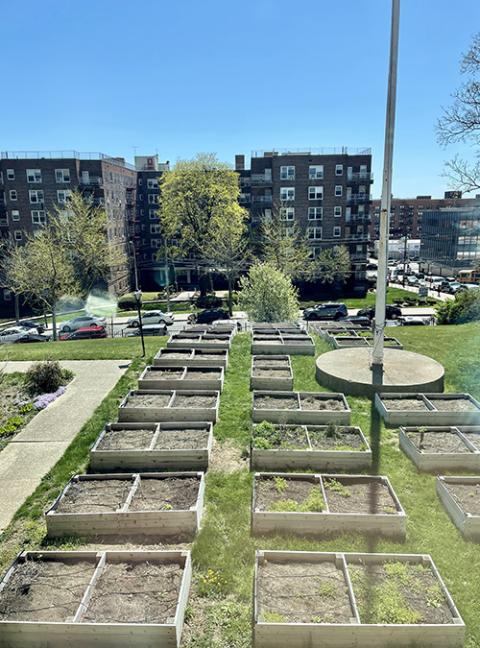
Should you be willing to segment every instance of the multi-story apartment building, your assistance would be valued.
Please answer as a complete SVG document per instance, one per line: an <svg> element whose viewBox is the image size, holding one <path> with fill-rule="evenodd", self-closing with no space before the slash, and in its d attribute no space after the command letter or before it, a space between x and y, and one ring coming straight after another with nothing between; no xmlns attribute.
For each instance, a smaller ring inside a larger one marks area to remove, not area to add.
<svg viewBox="0 0 480 648"><path fill-rule="evenodd" d="M250 210L252 227L276 211L285 224L295 223L306 233L314 255L323 248L341 244L348 246L352 262L352 278L357 284L365 280L370 217L370 186L373 181L370 149L351 151L344 148L338 150L272 151L253 152L249 170L245 169L245 156L236 155L235 165L240 177L240 203Z"/></svg>
<svg viewBox="0 0 480 648"><path fill-rule="evenodd" d="M69 194L74 190L79 190L87 197L91 197L95 204L102 204L107 214L107 236L110 243L121 248L128 254L128 212L135 200L136 174L134 167L126 163L124 159L97 153L81 153L74 151L55 151L51 152L1 152L0 157L0 234L20 245L24 243L28 234L32 234L47 222L48 216L56 207L67 208ZM108 287L110 291L121 294L129 289L130 280L127 262L119 266L112 267Z"/></svg>
<svg viewBox="0 0 480 648"><path fill-rule="evenodd" d="M457 191L446 191L443 198L434 198L430 195L421 195L414 198L392 198L390 214L390 239L397 239L406 236L410 239L420 239L422 231L422 219L425 211L451 207L469 207L478 203L478 198L462 198L462 193ZM371 241L379 239L380 200L373 200L371 209L372 215L370 230Z"/></svg>

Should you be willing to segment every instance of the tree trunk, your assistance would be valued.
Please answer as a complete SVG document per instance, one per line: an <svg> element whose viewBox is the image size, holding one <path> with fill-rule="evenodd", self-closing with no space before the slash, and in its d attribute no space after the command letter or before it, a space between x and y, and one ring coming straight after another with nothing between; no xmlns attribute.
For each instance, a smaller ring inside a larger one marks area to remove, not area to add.
<svg viewBox="0 0 480 648"><path fill-rule="evenodd" d="M232 292L233 284L231 275L229 273L228 278L228 307L229 315L232 316L233 314L233 301L232 296L233 298Z"/></svg>
<svg viewBox="0 0 480 648"><path fill-rule="evenodd" d="M57 341L57 325L56 316L54 308L52 308L52 321L53 337L53 341Z"/></svg>

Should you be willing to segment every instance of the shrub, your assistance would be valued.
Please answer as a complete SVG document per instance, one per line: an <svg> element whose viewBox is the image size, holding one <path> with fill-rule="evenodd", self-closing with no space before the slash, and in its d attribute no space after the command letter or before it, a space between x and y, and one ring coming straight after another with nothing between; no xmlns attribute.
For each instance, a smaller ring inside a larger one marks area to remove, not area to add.
<svg viewBox="0 0 480 648"><path fill-rule="evenodd" d="M290 278L286 276L271 263L257 263L250 268L248 275L240 279L240 287L239 304L242 309L246 311L251 319L258 322L292 321L298 319L299 304L297 291L293 286Z"/></svg>
<svg viewBox="0 0 480 648"><path fill-rule="evenodd" d="M214 295L207 295L198 297L195 301L195 306L198 308L208 309L213 308L220 308L223 303L223 299Z"/></svg>
<svg viewBox="0 0 480 648"><path fill-rule="evenodd" d="M437 310L438 324L460 324L480 320L480 289L468 290L457 292L454 300L442 303Z"/></svg>
<svg viewBox="0 0 480 648"><path fill-rule="evenodd" d="M28 393L32 396L38 394L55 392L63 384L68 381L71 372L64 372L57 361L47 361L43 362L38 362L32 365L25 375L25 387Z"/></svg>

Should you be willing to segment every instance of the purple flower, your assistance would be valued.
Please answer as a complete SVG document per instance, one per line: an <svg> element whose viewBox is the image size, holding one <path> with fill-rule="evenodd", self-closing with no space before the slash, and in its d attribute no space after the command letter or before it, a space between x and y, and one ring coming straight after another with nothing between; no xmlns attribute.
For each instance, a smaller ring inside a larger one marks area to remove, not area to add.
<svg viewBox="0 0 480 648"><path fill-rule="evenodd" d="M64 386L60 386L55 392L42 394L35 399L33 404L36 409L39 410L45 409L48 405L56 400L60 396L64 393L66 389Z"/></svg>

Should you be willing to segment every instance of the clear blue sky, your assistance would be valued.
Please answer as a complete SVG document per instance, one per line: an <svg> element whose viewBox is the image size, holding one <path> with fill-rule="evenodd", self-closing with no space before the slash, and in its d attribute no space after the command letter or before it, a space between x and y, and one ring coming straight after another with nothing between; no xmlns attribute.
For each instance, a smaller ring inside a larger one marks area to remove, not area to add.
<svg viewBox="0 0 480 648"><path fill-rule="evenodd" d="M232 162L234 153L274 147L369 146L373 149L375 174L374 195L379 196L382 161L390 4L389 0L296 0L177 0L143 0L23 1L19 3L2 1L2 100L0 104L1 150L76 149L82 151L100 151L132 159L135 146L138 154L159 153L162 160L193 157L197 152L215 151L221 159ZM456 149L443 150L436 144L434 124L459 81L458 60L480 26L480 2L476 0L402 0L399 76L393 191L396 196L411 196L421 192L441 196L447 181L441 177L443 163Z"/></svg>

